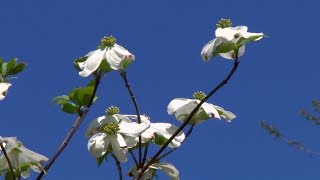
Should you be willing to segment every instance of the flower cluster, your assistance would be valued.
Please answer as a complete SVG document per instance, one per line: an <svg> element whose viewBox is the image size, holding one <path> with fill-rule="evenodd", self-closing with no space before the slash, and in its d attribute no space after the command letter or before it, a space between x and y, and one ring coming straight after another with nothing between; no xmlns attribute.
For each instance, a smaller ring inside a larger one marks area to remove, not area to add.
<svg viewBox="0 0 320 180"><path fill-rule="evenodd" d="M112 152L116 156L119 161L123 162L127 162L126 154L127 150L136 146L139 140L139 136L142 138L141 142L144 144L155 140L159 136L163 137L167 139L172 136L172 135L178 128L177 126L167 123L151 123L148 117L144 115L140 115L141 123L134 122L138 120L136 115L108 114L104 116L98 117L91 122L86 132L86 136L90 138L88 142L88 149L95 158L99 158L103 156L107 155ZM175 148L180 146L185 137L184 133L180 132L169 145L170 147ZM113 106L108 108L107 112L110 112L110 109L115 107Z"/></svg>
<svg viewBox="0 0 320 180"><path fill-rule="evenodd" d="M4 147L6 152L13 167L14 173L16 177L28 178L30 174L30 169L31 169L36 172L41 172L42 170L42 165L46 160L47 162L48 158L44 156L30 150L24 147L20 141L18 141L16 137L8 137L4 138L0 137L0 142L3 146ZM10 170L8 162L3 153L0 157L0 175L4 173L10 173Z"/></svg>

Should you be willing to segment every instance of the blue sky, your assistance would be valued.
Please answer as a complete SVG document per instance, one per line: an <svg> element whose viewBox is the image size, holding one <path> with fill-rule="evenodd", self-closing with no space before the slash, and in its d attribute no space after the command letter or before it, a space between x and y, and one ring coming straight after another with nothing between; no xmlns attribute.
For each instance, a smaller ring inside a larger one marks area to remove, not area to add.
<svg viewBox="0 0 320 180"><path fill-rule="evenodd" d="M230 18L234 25L247 25L250 32L263 32L269 36L256 43L248 45L237 72L228 85L212 97L209 102L233 111L238 116L231 124L221 121L211 120L197 126L191 137L173 154L164 160L173 164L179 169L182 179L220 179L224 180L245 179L250 180L319 179L320 175L318 158L310 158L304 153L296 152L281 141L275 141L258 125L261 120L272 122L286 134L303 142L311 148L320 150L317 140L318 128L306 120L297 112L303 108L311 109L311 100L318 99L320 86L318 82L320 61L318 53L320 36L318 18L319 3L310 0L289 2L283 1L213 1L209 0L189 1L172 1L168 0L156 1L116 1L98 0L42 1L38 0L22 1L0 1L0 56L6 60L16 57L28 64L27 69L15 80L6 99L0 103L1 115L0 136L17 136L26 147L50 157L52 156L74 123L75 117L62 112L50 100L57 95L66 94L72 89L78 86L84 86L90 79L80 77L73 67L73 59L86 54L97 46L100 39L106 35L115 35L119 44L125 47L137 57L128 70L128 76L142 113L149 115L153 121L179 124L174 117L167 114L166 109L169 102L176 97L191 97L196 90L208 92L224 78L232 66L232 62L219 57L207 63L202 62L200 55L201 48L214 36L215 23L221 18ZM99 101L95 104L69 145L51 169L45 179L118 179L115 166L112 161L97 168L95 160L87 151L87 140L83 134L93 118L103 115L106 108L111 105L119 106L123 114L135 114L130 98L118 73L112 72L104 78L98 91ZM161 173L159 179L167 179ZM125 173L129 166L124 166Z"/></svg>

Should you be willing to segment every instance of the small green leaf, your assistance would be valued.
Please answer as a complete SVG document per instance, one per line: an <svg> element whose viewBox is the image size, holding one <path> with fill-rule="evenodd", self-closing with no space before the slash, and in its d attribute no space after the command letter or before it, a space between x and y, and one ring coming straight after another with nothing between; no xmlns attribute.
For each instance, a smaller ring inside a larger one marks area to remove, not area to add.
<svg viewBox="0 0 320 180"><path fill-rule="evenodd" d="M73 101L76 101L77 96L80 88L76 88L70 92L69 95L69 99Z"/></svg>
<svg viewBox="0 0 320 180"><path fill-rule="evenodd" d="M7 63L2 63L2 69L1 67L2 71L3 72L1 72L4 76L7 68Z"/></svg>
<svg viewBox="0 0 320 180"><path fill-rule="evenodd" d="M19 73L25 69L26 65L25 63L19 63L13 67L9 72L6 73L9 75L14 75Z"/></svg>
<svg viewBox="0 0 320 180"><path fill-rule="evenodd" d="M72 114L78 114L78 110L76 106L75 105L75 104L70 103L66 103L62 105L62 110L67 113Z"/></svg>
<svg viewBox="0 0 320 180"><path fill-rule="evenodd" d="M247 43L254 42L252 41L258 40L256 39L263 37L267 37L264 35L256 35L258 36L253 36L248 38L244 38L242 37L238 40L237 44L239 47Z"/></svg>
<svg viewBox="0 0 320 180"><path fill-rule="evenodd" d="M52 99L52 101L56 101L62 99L69 100L69 96L65 95L60 95L62 96L56 96L56 97Z"/></svg>
<svg viewBox="0 0 320 180"><path fill-rule="evenodd" d="M156 134L155 135L155 136L153 140L154 143L160 146L161 146L169 139L167 139L163 136Z"/></svg>
<svg viewBox="0 0 320 180"><path fill-rule="evenodd" d="M81 88L79 89L77 94L76 97L76 101L79 106L79 107L86 106L90 103L91 98L94 88L95 87L89 86L87 87Z"/></svg>
<svg viewBox="0 0 320 180"><path fill-rule="evenodd" d="M132 63L132 60L128 59L125 59L123 62L123 66L122 66L124 70Z"/></svg>
<svg viewBox="0 0 320 180"><path fill-rule="evenodd" d="M112 69L108 63L104 58L101 62L100 67L99 65L99 69L103 72L108 72L112 71Z"/></svg>
<svg viewBox="0 0 320 180"><path fill-rule="evenodd" d="M7 63L5 74L6 73L8 76L10 72L16 65L16 63L17 59L16 58L11 60Z"/></svg>
<svg viewBox="0 0 320 180"><path fill-rule="evenodd" d="M5 180L15 180L13 176L12 175L11 171L9 170L8 170L5 175Z"/></svg>
<svg viewBox="0 0 320 180"><path fill-rule="evenodd" d="M231 42L223 42L219 44L213 54L213 57L217 56L220 53L226 53L228 52L236 49L236 44Z"/></svg>

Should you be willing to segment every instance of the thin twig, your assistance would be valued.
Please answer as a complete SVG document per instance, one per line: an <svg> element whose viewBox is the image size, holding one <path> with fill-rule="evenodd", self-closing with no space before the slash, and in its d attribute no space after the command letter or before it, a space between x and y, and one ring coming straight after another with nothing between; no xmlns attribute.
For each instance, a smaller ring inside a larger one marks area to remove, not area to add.
<svg viewBox="0 0 320 180"><path fill-rule="evenodd" d="M130 95L130 96L135 108L138 122L139 124L141 123L141 119L138 105L137 104L136 100L129 83L127 78L126 71L120 71L120 74L123 79L125 83L126 88L127 88ZM139 166L137 166L138 168L143 166L142 161L142 149L141 144L142 140L140 135L139 137L138 147L139 149Z"/></svg>
<svg viewBox="0 0 320 180"><path fill-rule="evenodd" d="M206 101L223 86L228 83L228 81L233 75L237 69L237 68L239 64L238 57L236 57L234 61L233 67L225 79L218 85L201 101L193 110L188 117L184 122L175 132L166 142L156 153L146 165L142 168L141 173L140 175L144 173L148 168L151 164L155 163L156 160L159 156L165 149L176 136L181 132L184 127L188 125L194 115L199 109L204 102Z"/></svg>
<svg viewBox="0 0 320 180"><path fill-rule="evenodd" d="M117 158L112 152L111 154L114 159L115 160L118 171L119 176L119 180L122 180L123 179L122 174L122 170L120 162Z"/></svg>
<svg viewBox="0 0 320 180"><path fill-rule="evenodd" d="M99 72L96 78L96 80L93 92L90 99L89 103L81 114L81 115L78 116L73 126L63 142L58 149L54 155L50 160L48 163L41 172L37 178L37 180L41 180L42 176L49 170L52 165L62 152L68 144L71 139L78 128L82 122L86 115L89 111L96 93L98 87L100 83L101 76L102 76L101 72Z"/></svg>
<svg viewBox="0 0 320 180"><path fill-rule="evenodd" d="M133 159L135 163L136 167L138 167L138 165L139 165L135 156L131 150L130 148L129 150L128 150Z"/></svg>
<svg viewBox="0 0 320 180"><path fill-rule="evenodd" d="M145 146L143 159L142 162L142 166L145 164L147 157L149 145L149 144L148 142Z"/></svg>
<svg viewBox="0 0 320 180"><path fill-rule="evenodd" d="M16 179L14 172L13 167L6 151L1 141L0 143L0 147L3 153L3 154L5 157L7 161L12 175L13 179Z"/></svg>

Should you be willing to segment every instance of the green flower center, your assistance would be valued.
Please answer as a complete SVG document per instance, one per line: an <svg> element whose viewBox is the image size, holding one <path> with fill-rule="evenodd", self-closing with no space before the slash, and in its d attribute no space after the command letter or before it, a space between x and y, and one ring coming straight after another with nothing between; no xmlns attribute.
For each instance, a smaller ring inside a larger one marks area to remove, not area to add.
<svg viewBox="0 0 320 180"><path fill-rule="evenodd" d="M113 123L108 123L104 125L103 129L103 133L104 132L109 135L115 135L120 129L118 123L112 122Z"/></svg>
<svg viewBox="0 0 320 180"><path fill-rule="evenodd" d="M120 113L120 109L118 107L114 106L110 106L110 107L106 109L106 114L108 115L112 115L119 114Z"/></svg>
<svg viewBox="0 0 320 180"><path fill-rule="evenodd" d="M221 18L220 21L219 20L217 24L216 25L217 28L221 27L219 28L224 28L231 27L232 23L230 19L225 19Z"/></svg>
<svg viewBox="0 0 320 180"><path fill-rule="evenodd" d="M198 91L193 94L193 98L201 101L207 96L204 92L200 91Z"/></svg>
<svg viewBox="0 0 320 180"><path fill-rule="evenodd" d="M100 45L97 47L100 49L108 48L112 48L116 42L115 36L114 38L111 34L111 36L104 36L101 40Z"/></svg>

